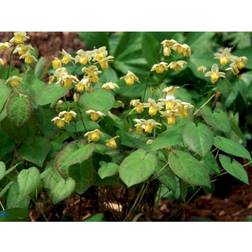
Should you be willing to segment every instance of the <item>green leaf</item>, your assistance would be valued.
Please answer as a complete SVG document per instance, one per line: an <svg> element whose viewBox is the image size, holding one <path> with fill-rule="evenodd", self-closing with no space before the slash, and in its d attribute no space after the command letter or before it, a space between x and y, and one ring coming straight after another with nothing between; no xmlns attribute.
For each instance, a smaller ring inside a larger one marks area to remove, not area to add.
<svg viewBox="0 0 252 252"><path fill-rule="evenodd" d="M230 139L219 136L216 136L214 140L214 145L219 149L227 153L232 155L250 160L251 158L251 156L247 149L243 146L241 144L237 143Z"/></svg>
<svg viewBox="0 0 252 252"><path fill-rule="evenodd" d="M10 137L1 129L0 130L1 147L0 150L0 159L1 159L7 154L13 151L14 147L14 144Z"/></svg>
<svg viewBox="0 0 252 252"><path fill-rule="evenodd" d="M39 170L35 167L30 167L32 168L22 170L17 177L17 181L19 190L19 193L21 197L27 196L32 193L39 187L40 183L40 175Z"/></svg>
<svg viewBox="0 0 252 252"><path fill-rule="evenodd" d="M119 165L116 164L111 162L107 163L102 161L103 162L100 162L101 165L98 171L98 173L101 178L102 179L116 175L118 173Z"/></svg>
<svg viewBox="0 0 252 252"><path fill-rule="evenodd" d="M195 55L201 55L207 53L212 53L212 48L214 44L213 38L215 34L214 32L192 32L188 34L188 35L186 43L189 44L192 50L192 54Z"/></svg>
<svg viewBox="0 0 252 252"><path fill-rule="evenodd" d="M7 207L7 209L18 208L28 208L30 200L28 196L21 195L19 192L19 187L17 183L18 182L13 182L15 183L12 183L8 191L7 199L6 203Z"/></svg>
<svg viewBox="0 0 252 252"><path fill-rule="evenodd" d="M97 172L94 167L91 158L88 159L80 164L76 164L71 166L69 170L69 176L73 178L75 180L76 184L75 190L78 194L82 194L86 192L91 186L95 185L96 180Z"/></svg>
<svg viewBox="0 0 252 252"><path fill-rule="evenodd" d="M92 154L95 148L95 144L87 144L83 141L76 141L66 145L56 156L54 164L55 168L61 171L66 175L68 174L68 168L72 165L79 163L81 163L89 158Z"/></svg>
<svg viewBox="0 0 252 252"><path fill-rule="evenodd" d="M0 180L5 176L6 168L5 163L1 161L0 162Z"/></svg>
<svg viewBox="0 0 252 252"><path fill-rule="evenodd" d="M213 144L213 134L211 130L205 125L201 123L200 122L197 126L193 123L191 122L189 123L188 123L184 129L183 134L183 140L185 144L189 149L198 154L202 156L205 156L210 150Z"/></svg>
<svg viewBox="0 0 252 252"><path fill-rule="evenodd" d="M41 106L54 103L59 99L64 96L65 96L68 91L68 90L64 88L57 84L53 83L54 84L46 84L38 89L37 90L35 96L35 102L36 104Z"/></svg>
<svg viewBox="0 0 252 252"><path fill-rule="evenodd" d="M170 131L164 132L154 140L151 144L147 144L145 148L144 146L144 149L150 151L155 151L161 149L168 148L172 146L178 145L182 145L182 140L181 133L177 131L173 130L175 131Z"/></svg>
<svg viewBox="0 0 252 252"><path fill-rule="evenodd" d="M83 105L85 110L88 110L91 109L106 112L110 110L112 108L115 101L113 94L102 89L98 89L93 92L83 94L80 99L80 104Z"/></svg>
<svg viewBox="0 0 252 252"><path fill-rule="evenodd" d="M235 160L232 160L231 162L231 158L227 156L223 155L219 155L220 162L223 168L230 174L239 180L247 184L249 184L248 174L247 173L243 166Z"/></svg>
<svg viewBox="0 0 252 252"><path fill-rule="evenodd" d="M182 151L176 150L169 154L169 165L172 171L179 177L183 180L191 185L200 186L210 186L210 182L208 173L203 164L202 164L190 154Z"/></svg>
<svg viewBox="0 0 252 252"><path fill-rule="evenodd" d="M88 49L92 49L95 47L97 48L103 46L108 46L108 32L79 32L80 39L83 41Z"/></svg>
<svg viewBox="0 0 252 252"><path fill-rule="evenodd" d="M65 199L69 197L74 191L76 183L75 182L72 178L68 177L70 178L65 179L67 180L62 179L56 184L54 188L51 192L51 195L53 203L56 204Z"/></svg>
<svg viewBox="0 0 252 252"><path fill-rule="evenodd" d="M220 168L214 156L210 151L209 153L208 153L203 157L202 161L205 166L208 170L209 172L209 174L217 173L218 175L220 172Z"/></svg>
<svg viewBox="0 0 252 252"><path fill-rule="evenodd" d="M19 154L23 159L28 161L40 167L42 167L45 160L50 150L51 146L49 140L43 137L40 137L38 136L34 138L32 143L24 143L20 148L18 151Z"/></svg>
<svg viewBox="0 0 252 252"><path fill-rule="evenodd" d="M105 70L104 69L100 76L100 81L101 83L112 82L116 82L118 81L118 77L116 71L114 69L110 68L109 68Z"/></svg>
<svg viewBox="0 0 252 252"><path fill-rule="evenodd" d="M30 118L32 110L31 102L30 102L29 98L23 95L17 95L19 96L14 95L8 100L7 107L7 117L16 125L14 126L20 127L25 124L26 121Z"/></svg>
<svg viewBox="0 0 252 252"><path fill-rule="evenodd" d="M155 177L157 177L160 182L174 192L176 192L177 188L177 184L176 177L169 167L165 167L164 169L162 166L160 170L156 172Z"/></svg>
<svg viewBox="0 0 252 252"><path fill-rule="evenodd" d="M84 221L88 222L99 222L104 221L104 214L102 213L97 213L99 214L95 214L91 216Z"/></svg>
<svg viewBox="0 0 252 252"><path fill-rule="evenodd" d="M217 110L213 112L211 110L209 107L204 107L201 111L201 113L206 123L213 127L214 128L222 132L226 133L226 134L230 132L231 128L231 127L228 116L227 115L224 111L220 110Z"/></svg>
<svg viewBox="0 0 252 252"><path fill-rule="evenodd" d="M3 221L27 221L29 216L29 212L28 209L24 208L13 208L4 211L0 211L0 222Z"/></svg>
<svg viewBox="0 0 252 252"><path fill-rule="evenodd" d="M40 57L38 61L35 66L34 73L35 77L39 78L43 78L46 73L48 66L45 65L47 65L47 61L44 57Z"/></svg>
<svg viewBox="0 0 252 252"><path fill-rule="evenodd" d="M0 112L2 112L4 106L7 100L11 93L11 89L5 84L3 84L5 83L1 81L0 84Z"/></svg>
<svg viewBox="0 0 252 252"><path fill-rule="evenodd" d="M146 32L147 33L143 33L142 44L143 53L149 65L151 66L154 64L159 62L160 60L160 52L161 46L159 42L155 37L153 34Z"/></svg>
<svg viewBox="0 0 252 252"><path fill-rule="evenodd" d="M138 184L147 180L154 172L157 165L157 159L155 154L153 153L149 153L142 149L138 149L140 150L135 151L123 160L119 168L119 175L123 182L129 187L134 186L132 185Z"/></svg>

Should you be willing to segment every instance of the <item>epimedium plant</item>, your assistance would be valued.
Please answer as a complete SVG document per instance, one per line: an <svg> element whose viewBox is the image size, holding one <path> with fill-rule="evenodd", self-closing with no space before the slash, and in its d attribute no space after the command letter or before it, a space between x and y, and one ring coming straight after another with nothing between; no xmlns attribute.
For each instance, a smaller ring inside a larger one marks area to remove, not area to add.
<svg viewBox="0 0 252 252"><path fill-rule="evenodd" d="M97 40L98 48L80 49L74 55L63 50L48 66L43 58L38 59L36 49L29 44L29 38L25 32L16 32L10 41L0 43L0 51L10 51L10 59L7 63L1 60L0 101L0 190L0 200L2 209L8 211L29 209L30 205L36 201L40 192L45 192L52 203L57 204L74 194L83 194L92 186L100 187L124 184L128 188L141 184L144 186L153 180L158 181L158 188L155 198L169 197L176 199L185 199L187 193L200 187L207 191L212 190L214 177L222 175L223 170L244 183L248 183L248 176L243 166L251 162L251 154L244 146L245 138L239 127L239 113L232 108L239 91L238 84L246 69L248 57L240 55L233 55L230 48L222 48L209 59L195 60L194 51L199 42L199 38L188 38L195 45L186 44L182 37L168 39L148 33L141 35L143 50L147 54L146 59L139 55L139 43L132 44L122 52L123 43L131 41L139 41L138 35L124 34L105 45L112 46L112 56L102 43L103 39ZM181 80L190 82L192 78L188 76L188 71L204 88L189 89L195 84L190 83L190 87L175 84ZM11 60L16 53L23 62L21 69L13 68ZM212 35L201 34L201 41ZM92 44L95 36L86 41Z"/></svg>

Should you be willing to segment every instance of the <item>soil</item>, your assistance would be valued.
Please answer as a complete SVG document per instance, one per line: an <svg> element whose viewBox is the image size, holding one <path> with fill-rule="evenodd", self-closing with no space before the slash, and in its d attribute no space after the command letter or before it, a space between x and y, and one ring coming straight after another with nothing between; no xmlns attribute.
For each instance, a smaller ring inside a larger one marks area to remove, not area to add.
<svg viewBox="0 0 252 252"><path fill-rule="evenodd" d="M155 214L156 220L186 221L247 221L248 216L252 216L252 169L250 166L247 170L249 175L250 184L248 185L239 183L239 182L228 175L226 175L218 180L216 183L215 193L206 195L200 195L200 192L191 202L187 203L176 203L163 200Z"/></svg>

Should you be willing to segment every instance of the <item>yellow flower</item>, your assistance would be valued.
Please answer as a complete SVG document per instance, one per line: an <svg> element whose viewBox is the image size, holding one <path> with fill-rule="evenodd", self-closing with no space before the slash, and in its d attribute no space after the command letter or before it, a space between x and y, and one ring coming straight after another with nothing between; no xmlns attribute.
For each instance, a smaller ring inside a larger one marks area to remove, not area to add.
<svg viewBox="0 0 252 252"><path fill-rule="evenodd" d="M4 42L0 43L0 52L2 52L9 48L10 48L11 44L8 42Z"/></svg>
<svg viewBox="0 0 252 252"><path fill-rule="evenodd" d="M86 65L91 59L91 52L89 51L85 51L82 49L78 50L76 53L77 55L75 57L75 63L79 63L83 65Z"/></svg>
<svg viewBox="0 0 252 252"><path fill-rule="evenodd" d="M129 71L128 71L126 75L121 77L122 78L119 78L124 80L126 85L130 86L134 85L134 83L139 81L139 79L133 72Z"/></svg>
<svg viewBox="0 0 252 252"><path fill-rule="evenodd" d="M147 103L144 104L144 106L148 108L148 114L151 116L155 116L163 107L162 103L158 102L157 104L156 101L150 98L149 98Z"/></svg>
<svg viewBox="0 0 252 252"><path fill-rule="evenodd" d="M109 62L112 61L113 57L111 56L109 56L103 59L98 61L99 64L102 70L108 69L109 65Z"/></svg>
<svg viewBox="0 0 252 252"><path fill-rule="evenodd" d="M37 61L37 59L32 55L28 52L20 56L20 59L24 59L24 61L25 63L30 65Z"/></svg>
<svg viewBox="0 0 252 252"><path fill-rule="evenodd" d="M89 83L90 85L89 80L89 78L87 77L85 77L75 85L75 90L79 93L83 93L85 91L89 91L90 88Z"/></svg>
<svg viewBox="0 0 252 252"><path fill-rule="evenodd" d="M22 78L18 76L10 76L12 77L8 78L6 82L8 83L6 84L8 84L12 87L14 88L19 86L21 84L22 80Z"/></svg>
<svg viewBox="0 0 252 252"><path fill-rule="evenodd" d="M165 88L161 91L167 95L165 96L174 96L176 92L176 90L180 87L170 86Z"/></svg>
<svg viewBox="0 0 252 252"><path fill-rule="evenodd" d="M11 38L10 43L18 44L22 44L28 40L29 38L26 33L27 32L15 32L14 35L15 36Z"/></svg>
<svg viewBox="0 0 252 252"><path fill-rule="evenodd" d="M99 71L97 67L93 65L92 65L88 67L84 67L82 68L82 72L84 72L88 77L90 82L93 83L97 83L99 80L99 73L100 75L101 71Z"/></svg>
<svg viewBox="0 0 252 252"><path fill-rule="evenodd" d="M144 119L135 119L133 120L137 123L133 126L135 126L136 133L140 134L143 133L144 128L144 124L146 120Z"/></svg>
<svg viewBox="0 0 252 252"><path fill-rule="evenodd" d="M51 121L59 128L64 128L65 124L65 123L64 119L63 119L59 117L54 117Z"/></svg>
<svg viewBox="0 0 252 252"><path fill-rule="evenodd" d="M108 54L107 50L105 46L104 46L102 47L101 47L97 49L96 48L93 52L93 59L98 62L104 59Z"/></svg>
<svg viewBox="0 0 252 252"><path fill-rule="evenodd" d="M237 65L238 64L232 63L231 63L229 68L226 69L226 71L231 70L231 72L234 73L232 74L236 76L237 75L241 72L240 71Z"/></svg>
<svg viewBox="0 0 252 252"><path fill-rule="evenodd" d="M190 46L189 46L186 44L181 44L177 43L173 45L173 50L177 51L176 52L184 57L190 57L191 55L191 50Z"/></svg>
<svg viewBox="0 0 252 252"><path fill-rule="evenodd" d="M34 50L34 48L32 46L24 44L18 44L15 48L13 52L14 53L18 53L19 56L21 56L25 54L30 50Z"/></svg>
<svg viewBox="0 0 252 252"><path fill-rule="evenodd" d="M176 116L177 110L168 110L166 111L162 111L161 114L162 117L166 117L167 123L168 125L172 125L176 124Z"/></svg>
<svg viewBox="0 0 252 252"><path fill-rule="evenodd" d="M152 133L154 128L157 128L162 125L161 124L152 119L144 120L146 119L135 119L133 120L137 123L134 125L136 129L137 134L138 133L142 133L144 131L146 133L150 134Z"/></svg>
<svg viewBox="0 0 252 252"><path fill-rule="evenodd" d="M160 101L165 105L165 109L168 110L174 110L176 108L177 104L175 97L172 95L166 95L166 97L164 98L159 99L159 101Z"/></svg>
<svg viewBox="0 0 252 252"><path fill-rule="evenodd" d="M241 57L233 57L232 62L233 60L233 63L237 65L238 69L240 70L244 68L245 68L247 61L248 60L247 57L243 56Z"/></svg>
<svg viewBox="0 0 252 252"><path fill-rule="evenodd" d="M61 67L61 68L56 69L54 73L54 78L55 76L58 81L62 79L64 77L62 76L68 75L68 73L65 67Z"/></svg>
<svg viewBox="0 0 252 252"><path fill-rule="evenodd" d="M144 110L144 104L140 102L140 100L138 99L134 99L136 100L131 100L130 105L134 107L134 110L138 113L142 113Z"/></svg>
<svg viewBox="0 0 252 252"><path fill-rule="evenodd" d="M64 75L60 81L60 84L65 88L71 88L73 84L78 82L78 81L77 77L76 77L72 75L65 75L65 77Z"/></svg>
<svg viewBox="0 0 252 252"><path fill-rule="evenodd" d="M179 103L178 101L178 115L182 117L187 117L188 115L188 111L190 108L194 108L192 107L194 106L189 103L180 101Z"/></svg>
<svg viewBox="0 0 252 252"><path fill-rule="evenodd" d="M63 99L62 101L61 99L57 101L56 106L56 110L60 110L60 109L62 106L64 102L63 103Z"/></svg>
<svg viewBox="0 0 252 252"><path fill-rule="evenodd" d="M205 75L205 77L210 77L212 83L215 84L219 79L220 78L225 78L225 76L226 76L224 72L220 72L219 69L218 65L217 64L213 64L211 68L211 71L208 71Z"/></svg>
<svg viewBox="0 0 252 252"><path fill-rule="evenodd" d="M96 121L100 118L104 116L105 114L99 111L92 110L88 110L87 112L86 110L86 114L90 116L90 118L92 121Z"/></svg>
<svg viewBox="0 0 252 252"><path fill-rule="evenodd" d="M108 83L104 83L102 86L102 89L108 90L112 90L120 88L119 87L116 83L110 82L106 82Z"/></svg>
<svg viewBox="0 0 252 252"><path fill-rule="evenodd" d="M105 140L105 145L110 148L113 149L117 149L117 144L116 139L120 137L118 136L116 136L107 140Z"/></svg>
<svg viewBox="0 0 252 252"><path fill-rule="evenodd" d="M165 40L161 42L161 44L163 48L163 55L167 57L170 56L173 45L177 43L177 41L172 39L170 40Z"/></svg>
<svg viewBox="0 0 252 252"><path fill-rule="evenodd" d="M231 54L231 48L220 48L217 53L214 53L214 57L215 59L219 59L219 61L221 65L225 65L229 63L231 59L232 55Z"/></svg>
<svg viewBox="0 0 252 252"><path fill-rule="evenodd" d="M62 63L60 59L56 57L52 60L52 62L51 63L54 70L55 68L55 70L62 67Z"/></svg>
<svg viewBox="0 0 252 252"><path fill-rule="evenodd" d="M65 67L61 67L61 68L56 69L54 73L54 77L56 77L58 83L65 88L71 88L73 84L74 84L80 81L78 79L76 76L68 74L68 73Z"/></svg>
<svg viewBox="0 0 252 252"><path fill-rule="evenodd" d="M186 63L187 65L187 62L182 60L177 60L179 61L171 61L173 62L169 63L168 68L169 68L175 71L179 71L183 68Z"/></svg>
<svg viewBox="0 0 252 252"><path fill-rule="evenodd" d="M62 64L66 65L67 64L74 60L74 58L68 53L63 49L61 53L63 57L62 58L61 60Z"/></svg>
<svg viewBox="0 0 252 252"><path fill-rule="evenodd" d="M152 133L153 129L159 127L157 126L161 126L161 124L156 122L156 121L152 119L149 119L145 121L144 126L144 132L150 134Z"/></svg>
<svg viewBox="0 0 252 252"><path fill-rule="evenodd" d="M168 63L164 62L159 62L161 63L155 64L153 65L151 69L151 71L155 71L157 74L161 74L168 70Z"/></svg>
<svg viewBox="0 0 252 252"><path fill-rule="evenodd" d="M63 118L66 123L70 123L74 118L76 118L77 115L76 112L75 112L71 110L72 111L64 111L60 112L58 116L61 118Z"/></svg>
<svg viewBox="0 0 252 252"><path fill-rule="evenodd" d="M84 137L87 137L89 143L90 142L98 142L100 139L102 135L102 132L98 129L94 129L96 130L86 132L84 135Z"/></svg>
<svg viewBox="0 0 252 252"><path fill-rule="evenodd" d="M78 102L80 98L80 94L79 93L75 93L74 92L73 97L74 102Z"/></svg>
<svg viewBox="0 0 252 252"><path fill-rule="evenodd" d="M0 65L4 65L4 62L2 58L0 58Z"/></svg>
<svg viewBox="0 0 252 252"><path fill-rule="evenodd" d="M174 115L169 115L171 116L167 116L167 123L168 125L172 125L176 124L176 116Z"/></svg>
<svg viewBox="0 0 252 252"><path fill-rule="evenodd" d="M200 72L205 73L207 69L205 66L202 65L197 67L197 72Z"/></svg>

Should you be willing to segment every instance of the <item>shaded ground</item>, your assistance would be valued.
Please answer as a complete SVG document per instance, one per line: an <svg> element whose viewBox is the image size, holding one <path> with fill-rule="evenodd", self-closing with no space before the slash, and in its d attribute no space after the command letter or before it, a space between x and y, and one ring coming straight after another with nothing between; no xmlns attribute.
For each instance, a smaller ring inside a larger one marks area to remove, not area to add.
<svg viewBox="0 0 252 252"><path fill-rule="evenodd" d="M195 221L205 220L206 221L245 221L249 215L252 215L252 169L251 166L248 170L250 181L250 185L241 184L232 178L228 175L218 180L216 184L216 189L214 194L196 196L190 203L181 204L177 204L173 202L166 201L162 201L159 209L156 214L159 219L163 220L186 221L190 220Z"/></svg>
<svg viewBox="0 0 252 252"><path fill-rule="evenodd" d="M28 32L28 34L30 38L30 42L32 46L38 48L40 55L48 57L53 56L57 56L58 52L64 49L67 51L72 52L84 47L84 46L83 42L81 42L78 36L78 34L71 32ZM0 32L0 41L6 41L10 39L13 35L13 33L9 32Z"/></svg>

